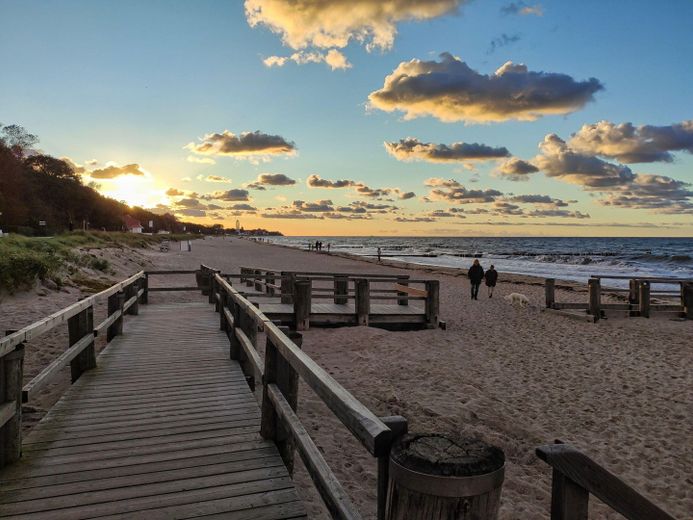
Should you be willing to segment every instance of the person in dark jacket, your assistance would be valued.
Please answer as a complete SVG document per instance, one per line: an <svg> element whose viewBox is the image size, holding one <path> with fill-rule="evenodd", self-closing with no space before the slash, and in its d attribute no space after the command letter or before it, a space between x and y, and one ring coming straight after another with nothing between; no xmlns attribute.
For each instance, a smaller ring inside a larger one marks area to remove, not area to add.
<svg viewBox="0 0 693 520"><path fill-rule="evenodd" d="M478 293L481 282L484 277L484 271L477 258L473 263L468 272L468 278L470 279L471 289L471 295L472 299L478 300Z"/></svg>
<svg viewBox="0 0 693 520"><path fill-rule="evenodd" d="M486 285L488 289L488 297L492 298L493 294L498 278L498 272L495 270L494 265L491 265L489 269L486 272L484 276Z"/></svg>

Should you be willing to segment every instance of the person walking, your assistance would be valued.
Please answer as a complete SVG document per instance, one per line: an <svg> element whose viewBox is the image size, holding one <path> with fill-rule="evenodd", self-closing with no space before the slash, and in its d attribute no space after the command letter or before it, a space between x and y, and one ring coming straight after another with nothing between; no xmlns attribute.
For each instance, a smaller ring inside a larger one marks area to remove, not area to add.
<svg viewBox="0 0 693 520"><path fill-rule="evenodd" d="M484 276L485 280L485 284L488 289L488 297L492 298L493 294L498 278L498 272L495 270L494 265L491 265L489 269L486 272Z"/></svg>
<svg viewBox="0 0 693 520"><path fill-rule="evenodd" d="M470 281L471 287L471 298L478 301L478 293L481 282L484 277L484 271L477 258L473 263L468 272L468 277Z"/></svg>
<svg viewBox="0 0 693 520"><path fill-rule="evenodd" d="M382 262L381 261L381 247L378 247L377 249L377 253L378 263Z"/></svg>

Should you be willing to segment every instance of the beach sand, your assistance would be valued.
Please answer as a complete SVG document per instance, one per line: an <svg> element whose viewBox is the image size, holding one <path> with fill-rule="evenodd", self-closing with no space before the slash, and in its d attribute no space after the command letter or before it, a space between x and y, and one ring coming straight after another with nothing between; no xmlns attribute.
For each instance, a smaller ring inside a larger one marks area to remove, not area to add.
<svg viewBox="0 0 693 520"><path fill-rule="evenodd" d="M304 333L303 349L377 415L404 415L411 430L478 436L504 449L507 458L500 519L549 519L550 468L533 454L536 447L560 439L580 449L680 519L689 518L693 507L693 443L692 352L693 330L690 322L674 321L662 316L649 319L616 317L590 324L540 312L544 297L541 281L526 277L501 275L495 296L490 300L483 285L478 301L471 301L465 273L447 269L421 268L414 271L336 255L319 254L238 239L210 238L193 242L192 252L146 250L130 265L119 266L118 275L126 275L145 265L161 269L198 267L201 263L235 273L240 266L318 271L365 273L400 273L441 280L440 319L447 321L447 329L395 332L363 327L310 330ZM347 491L366 517L375 516L376 463L303 383L299 394L299 415ZM77 299L77 293L54 293L39 298L34 292L0 301L0 328L21 327ZM60 350L56 339L37 340L27 352L27 376L34 373ZM328 518L304 468L298 466L295 480L313 518ZM558 284L557 301L587 301L587 294L575 284ZM502 298L513 291L525 294L532 304L525 308L511 306ZM621 518L591 497L591 518ZM68 379L55 386L40 405L46 408L68 383ZM172 298L200 298L199 294L158 295L151 294L150 303Z"/></svg>

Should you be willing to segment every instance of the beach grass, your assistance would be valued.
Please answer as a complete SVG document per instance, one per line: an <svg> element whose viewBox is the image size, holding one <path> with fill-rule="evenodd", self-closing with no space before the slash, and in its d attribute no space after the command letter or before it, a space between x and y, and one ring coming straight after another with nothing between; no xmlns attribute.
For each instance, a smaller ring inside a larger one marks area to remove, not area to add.
<svg viewBox="0 0 693 520"><path fill-rule="evenodd" d="M147 235L130 233L78 231L49 237L28 237L14 234L0 238L0 291L11 293L30 287L38 280L50 279L58 285L62 285L62 276L66 271L72 272L82 267L106 273L110 272L111 266L107 259L83 252L81 249L126 248L146 248L159 243L163 240L187 240L199 237L195 235Z"/></svg>

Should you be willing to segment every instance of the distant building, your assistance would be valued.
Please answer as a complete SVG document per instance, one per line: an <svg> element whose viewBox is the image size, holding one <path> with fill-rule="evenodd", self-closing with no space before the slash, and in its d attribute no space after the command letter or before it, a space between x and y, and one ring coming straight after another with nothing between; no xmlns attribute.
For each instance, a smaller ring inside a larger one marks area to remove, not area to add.
<svg viewBox="0 0 693 520"><path fill-rule="evenodd" d="M124 215L123 219L125 226L127 232L136 233L143 233L143 227L139 220L134 218L129 215Z"/></svg>

